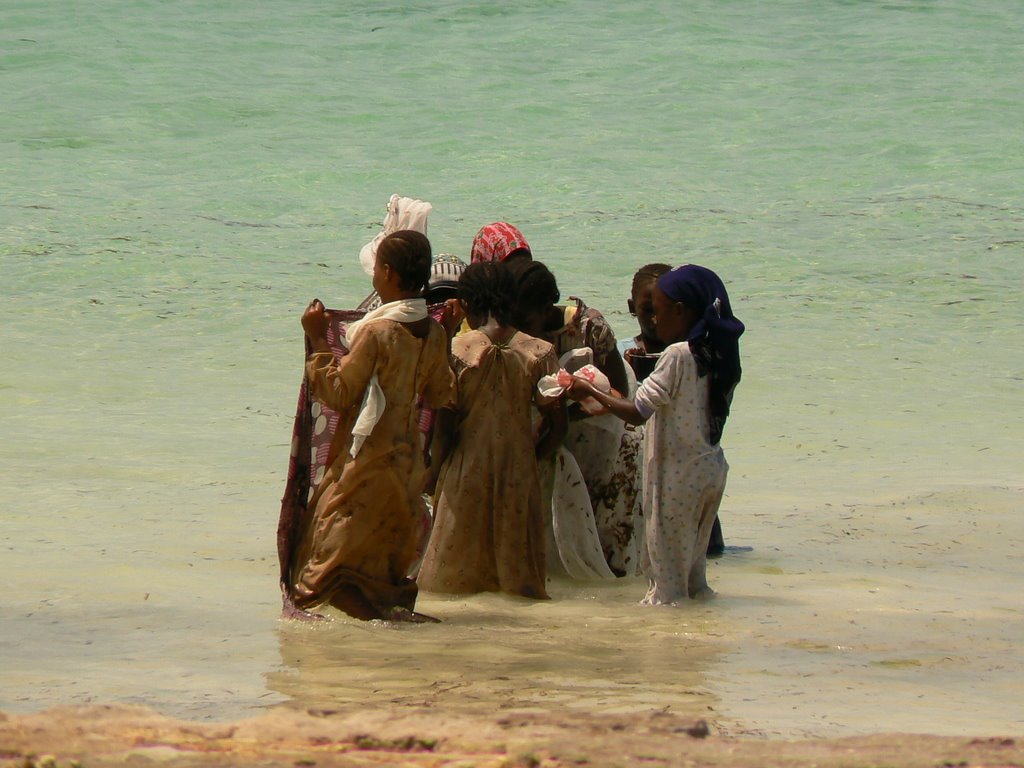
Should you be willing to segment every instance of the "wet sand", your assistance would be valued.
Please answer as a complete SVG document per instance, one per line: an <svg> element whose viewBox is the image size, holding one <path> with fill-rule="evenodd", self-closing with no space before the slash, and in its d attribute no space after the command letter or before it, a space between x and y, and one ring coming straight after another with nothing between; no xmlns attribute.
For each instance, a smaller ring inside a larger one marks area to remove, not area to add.
<svg viewBox="0 0 1024 768"><path fill-rule="evenodd" d="M525 766L730 766L759 768L763 765L829 768L864 766L981 767L1024 765L1024 740L1004 737L981 738L888 734L838 739L795 741L727 738L708 733L704 723L657 712L640 718L538 714L510 711L472 717L441 713L415 714L382 708L354 707L340 710L272 711L257 718L230 723L196 724L167 718L143 707L120 705L53 709L32 715L0 716L0 766L67 766L160 765L173 767L254 765L269 766Z"/></svg>

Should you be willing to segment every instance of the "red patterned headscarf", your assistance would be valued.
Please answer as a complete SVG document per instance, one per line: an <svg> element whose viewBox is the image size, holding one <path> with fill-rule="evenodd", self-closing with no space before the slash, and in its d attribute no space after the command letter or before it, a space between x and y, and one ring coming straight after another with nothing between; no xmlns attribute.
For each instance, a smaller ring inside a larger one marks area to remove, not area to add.
<svg viewBox="0 0 1024 768"><path fill-rule="evenodd" d="M505 222L495 222L481 228L473 240L471 252L471 263L503 261L515 251L525 251L527 256L531 255L530 247L520 231L514 226Z"/></svg>

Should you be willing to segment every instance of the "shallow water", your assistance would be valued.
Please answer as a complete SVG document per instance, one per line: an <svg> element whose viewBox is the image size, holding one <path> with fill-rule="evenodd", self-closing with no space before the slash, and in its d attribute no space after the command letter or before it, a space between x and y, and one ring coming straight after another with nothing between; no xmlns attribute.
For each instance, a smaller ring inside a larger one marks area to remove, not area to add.
<svg viewBox="0 0 1024 768"><path fill-rule="evenodd" d="M0 547L0 709L26 712L61 703L132 701L185 717L231 719L274 704L308 707L372 702L491 710L564 707L619 712L665 709L706 717L722 732L771 735L844 734L882 730L980 734L1020 731L1022 664L1021 396L1022 168L1019 13L1010 1L694 4L519 3L514 9L440 2L429 8L354 3L218 4L93 3L88 9L15 2L0 34L0 122L5 190L0 202L0 424ZM396 628L339 621L313 629L278 622L274 538L302 357L298 313L313 294L334 306L353 306L369 291L355 254L376 231L392 191L431 200L434 249L465 254L477 226L500 217L518 223L563 287L606 312L621 337L636 332L624 306L631 273L645 261L703 262L723 274L748 333L743 339L744 375L724 442L732 469L723 518L728 543L742 548L710 566L716 601L674 609L642 609L639 579L607 585L553 584L553 602L536 605L488 595L454 602L424 596L422 608L446 619L440 626Z"/></svg>

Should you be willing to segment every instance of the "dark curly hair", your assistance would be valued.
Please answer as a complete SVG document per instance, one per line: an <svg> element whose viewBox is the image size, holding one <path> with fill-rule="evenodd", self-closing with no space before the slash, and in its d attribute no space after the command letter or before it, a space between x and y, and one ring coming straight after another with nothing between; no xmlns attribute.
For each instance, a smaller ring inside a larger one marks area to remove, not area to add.
<svg viewBox="0 0 1024 768"><path fill-rule="evenodd" d="M556 279L546 265L538 261L528 261L520 259L512 262L509 268L513 271L517 285L516 308L517 314L521 316L546 309L559 301L560 295Z"/></svg>
<svg viewBox="0 0 1024 768"><path fill-rule="evenodd" d="M422 291L427 285L430 278L432 261L431 245L427 237L421 233L413 230L399 230L385 237L378 245L377 258L397 272L400 277L400 288L404 291Z"/></svg>
<svg viewBox="0 0 1024 768"><path fill-rule="evenodd" d="M458 283L457 296L465 305L468 313L480 317L485 317L489 314L502 325L512 324L516 298L516 282L508 266L500 262L480 262L469 265L463 272Z"/></svg>

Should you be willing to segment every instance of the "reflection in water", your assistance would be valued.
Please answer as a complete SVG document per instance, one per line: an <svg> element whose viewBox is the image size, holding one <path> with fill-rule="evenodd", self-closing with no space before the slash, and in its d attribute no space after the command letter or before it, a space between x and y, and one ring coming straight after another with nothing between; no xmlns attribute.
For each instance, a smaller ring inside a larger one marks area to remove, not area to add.
<svg viewBox="0 0 1024 768"><path fill-rule="evenodd" d="M273 706L411 712L446 712L476 716L515 711L618 714L663 711L706 719L717 734L806 738L888 732L986 735L1021 732L1020 690L1024 684L1024 618L1020 598L1024 489L974 486L870 503L785 507L778 500L731 508L727 537L736 544L753 543L752 551L731 550L708 566L718 598L709 603L657 609L637 604L645 590L641 579L594 584L555 582L545 603L485 594L465 599L422 596L421 609L444 619L440 625L363 624L339 616L323 626L281 621L274 583L276 562L247 560L228 549L196 554L194 541L170 524L192 524L167 515L160 524L176 533L161 557L125 551L112 571L107 528L47 528L46 536L66 535L47 549L13 547L4 560L7 591L0 618L0 710L29 712L60 704L136 702L185 719L234 720ZM211 541L231 541L228 530L211 525Z"/></svg>
<svg viewBox="0 0 1024 768"><path fill-rule="evenodd" d="M268 688L289 697L293 706L308 708L335 708L373 703L418 708L442 707L447 711L527 710L541 712L569 709L607 713L666 710L682 715L707 717L717 701L705 685L705 670L720 654L713 631L713 611L700 605L660 610L636 605L643 586L633 579L610 584L581 585L554 582L551 602L533 602L497 595L480 595L449 600L423 595L418 606L445 621L438 625L393 625L355 622L331 611L332 623L308 625L282 621L278 630L282 668L267 675Z"/></svg>

